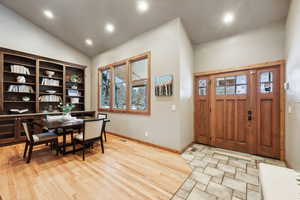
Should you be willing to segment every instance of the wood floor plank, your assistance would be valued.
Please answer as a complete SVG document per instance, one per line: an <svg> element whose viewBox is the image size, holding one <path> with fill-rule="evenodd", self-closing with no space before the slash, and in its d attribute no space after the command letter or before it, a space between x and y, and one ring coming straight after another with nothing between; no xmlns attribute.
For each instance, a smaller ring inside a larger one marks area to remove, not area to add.
<svg viewBox="0 0 300 200"><path fill-rule="evenodd" d="M180 155L132 141L123 139L112 135L108 135L108 142L105 143L105 154L102 155L99 144L86 153L86 161L82 161L81 153L57 157L54 152L50 152L49 148L45 146L37 147L33 153L31 164L26 164L22 157L24 148L24 144L20 144L6 147L0 147L0 195L4 200L11 199L28 199L32 200L41 199L45 200L60 199L72 200L77 199L81 199L92 200L97 199L106 200L133 200L169 200L177 190L191 173L191 169L185 162Z"/></svg>

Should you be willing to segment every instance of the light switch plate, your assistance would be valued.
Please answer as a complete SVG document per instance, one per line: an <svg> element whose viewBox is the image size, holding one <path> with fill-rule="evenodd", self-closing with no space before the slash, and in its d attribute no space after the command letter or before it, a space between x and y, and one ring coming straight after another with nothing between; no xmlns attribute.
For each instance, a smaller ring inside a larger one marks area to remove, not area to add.
<svg viewBox="0 0 300 200"><path fill-rule="evenodd" d="M176 111L176 105L173 104L171 107L172 112L173 111Z"/></svg>
<svg viewBox="0 0 300 200"><path fill-rule="evenodd" d="M288 113L292 113L292 106L290 105L288 105Z"/></svg>

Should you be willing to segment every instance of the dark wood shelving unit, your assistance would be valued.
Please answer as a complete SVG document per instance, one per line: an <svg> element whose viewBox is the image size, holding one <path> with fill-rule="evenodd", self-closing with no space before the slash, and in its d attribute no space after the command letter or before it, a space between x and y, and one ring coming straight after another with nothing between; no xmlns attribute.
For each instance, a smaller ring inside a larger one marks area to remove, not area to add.
<svg viewBox="0 0 300 200"><path fill-rule="evenodd" d="M19 116L24 116L24 119L29 119L27 114L32 114L31 118L35 119L36 114L52 111L54 112L58 110L58 106L60 102L45 101L41 101L40 97L47 95L55 95L60 97L62 103L70 103L72 98L78 98L79 102L75 104L74 111L84 111L85 98L84 97L85 91L84 82L85 66L80 65L57 60L40 56L3 48L0 48L0 116L5 115L9 116L14 114L10 112L10 109L28 109L28 112L22 114ZM24 140L24 135L21 123L23 117L14 118L12 119L8 117L0 119L0 144L22 141ZM81 78L81 82L76 84L81 94L77 97L68 97L68 88L74 84L70 80L70 76L73 74L77 74ZM43 79L51 79L59 82L59 86L49 85L42 85ZM32 88L33 92L22 92L19 86L27 86ZM21 83L16 79L20 76L25 77L25 83ZM12 84L14 88L18 88L19 92L15 91L8 91ZM55 73L50 78L46 71L51 71ZM12 71L12 65L22 66L24 67L14 67L19 69ZM29 97L29 101L24 101L22 97ZM49 90L57 91L53 94L47 91Z"/></svg>
<svg viewBox="0 0 300 200"><path fill-rule="evenodd" d="M56 96L61 99L61 101L45 100L40 100L39 109L40 112L42 112L54 110L59 110L58 106L59 104L64 102L64 96L63 91L64 93L63 87L65 79L64 74L64 70L65 66L62 64L54 62L52 62L44 60L39 60L39 87L40 97L45 97L50 95L52 96ZM50 80L55 81L59 83L59 85L51 85L46 83L42 84L43 79L44 80ZM57 92L53 94L45 94L47 90L53 90ZM49 77L47 73L49 70L55 74Z"/></svg>
<svg viewBox="0 0 300 200"><path fill-rule="evenodd" d="M66 72L65 91L65 103L67 103L75 105L75 106L74 110L77 111L84 109L85 99L84 97L85 93L85 87L84 83L85 83L84 71L78 68L70 66L66 66ZM75 91L78 93L75 97L75 95L69 95L69 90ZM75 75L77 75L77 79L79 79L75 82L71 77ZM76 86L76 89L74 89L74 86ZM74 102L74 101L78 101L79 102Z"/></svg>
<svg viewBox="0 0 300 200"><path fill-rule="evenodd" d="M33 113L37 112L36 108L36 104L35 100L36 100L35 94L27 92L18 91L20 92L9 91L10 87L13 87L19 90L23 87L29 88L35 93L36 91L36 69L37 61L36 59L20 55L6 53L2 53L1 56L2 60L1 67L4 73L1 73L2 85L1 84L2 92L1 90L2 95L1 112L6 113L10 113L10 109L28 109L28 113ZM17 79L19 77L25 77L25 83L18 82ZM25 96L30 98L30 100L25 102L21 99ZM13 70L13 66L15 66L14 72ZM28 72L30 74L24 74ZM27 70L27 72L24 71Z"/></svg>

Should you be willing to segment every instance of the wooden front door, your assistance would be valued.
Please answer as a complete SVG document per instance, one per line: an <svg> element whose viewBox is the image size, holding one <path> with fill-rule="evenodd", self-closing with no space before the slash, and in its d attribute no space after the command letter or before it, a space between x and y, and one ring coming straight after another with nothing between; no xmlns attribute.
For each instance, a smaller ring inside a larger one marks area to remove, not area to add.
<svg viewBox="0 0 300 200"><path fill-rule="evenodd" d="M195 138L196 142L213 145L217 147L255 154L276 158L280 158L280 66L273 66L264 68L236 71L238 72L223 73L201 76L195 78L195 111L194 115L195 121Z"/></svg>
<svg viewBox="0 0 300 200"><path fill-rule="evenodd" d="M253 90L250 78L250 71L245 71L241 72L229 73L211 76L212 85L211 88L211 133L212 139L211 144L218 147L246 152L250 152L251 148L251 132L252 119L250 115L251 107L251 94Z"/></svg>

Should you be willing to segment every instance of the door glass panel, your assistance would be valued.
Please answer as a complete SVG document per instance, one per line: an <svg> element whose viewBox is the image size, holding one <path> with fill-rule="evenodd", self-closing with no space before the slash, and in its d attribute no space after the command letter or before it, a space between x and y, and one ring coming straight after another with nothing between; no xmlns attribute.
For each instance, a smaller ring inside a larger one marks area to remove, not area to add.
<svg viewBox="0 0 300 200"><path fill-rule="evenodd" d="M239 85L243 84L247 84L247 76L245 75L240 75L236 76L236 84Z"/></svg>
<svg viewBox="0 0 300 200"><path fill-rule="evenodd" d="M217 87L223 86L221 87L226 86L225 78L218 78L216 79Z"/></svg>
<svg viewBox="0 0 300 200"><path fill-rule="evenodd" d="M207 80L199 80L199 87L206 87L207 85Z"/></svg>
<svg viewBox="0 0 300 200"><path fill-rule="evenodd" d="M260 88L261 93L265 94L270 93L274 92L273 91L273 84L271 83L261 83L261 90Z"/></svg>
<svg viewBox="0 0 300 200"><path fill-rule="evenodd" d="M200 96L206 96L207 94L207 80L203 79L205 80L199 80L198 83L199 90L197 91L199 91L198 94Z"/></svg>
<svg viewBox="0 0 300 200"><path fill-rule="evenodd" d="M260 75L260 93L265 94L272 93L273 91L273 72L262 72Z"/></svg>
<svg viewBox="0 0 300 200"><path fill-rule="evenodd" d="M206 88L199 88L199 96L206 96L207 94Z"/></svg>
<svg viewBox="0 0 300 200"><path fill-rule="evenodd" d="M238 75L236 76L231 76L216 78L216 95L236 95L234 94L240 95L247 94L247 75Z"/></svg>
<svg viewBox="0 0 300 200"><path fill-rule="evenodd" d="M264 72L260 74L260 82L262 83L269 82L273 81L271 80L272 74L271 76L272 72Z"/></svg>
<svg viewBox="0 0 300 200"><path fill-rule="evenodd" d="M225 78L226 82L226 85L229 86L234 86L236 82L236 77L234 76L230 76L232 77L227 77Z"/></svg>
<svg viewBox="0 0 300 200"><path fill-rule="evenodd" d="M226 95L231 95L235 94L235 86L227 86L226 89Z"/></svg>
<svg viewBox="0 0 300 200"><path fill-rule="evenodd" d="M237 85L236 88L236 94L247 94L247 85Z"/></svg>
<svg viewBox="0 0 300 200"><path fill-rule="evenodd" d="M225 95L225 87L216 87L216 95Z"/></svg>

